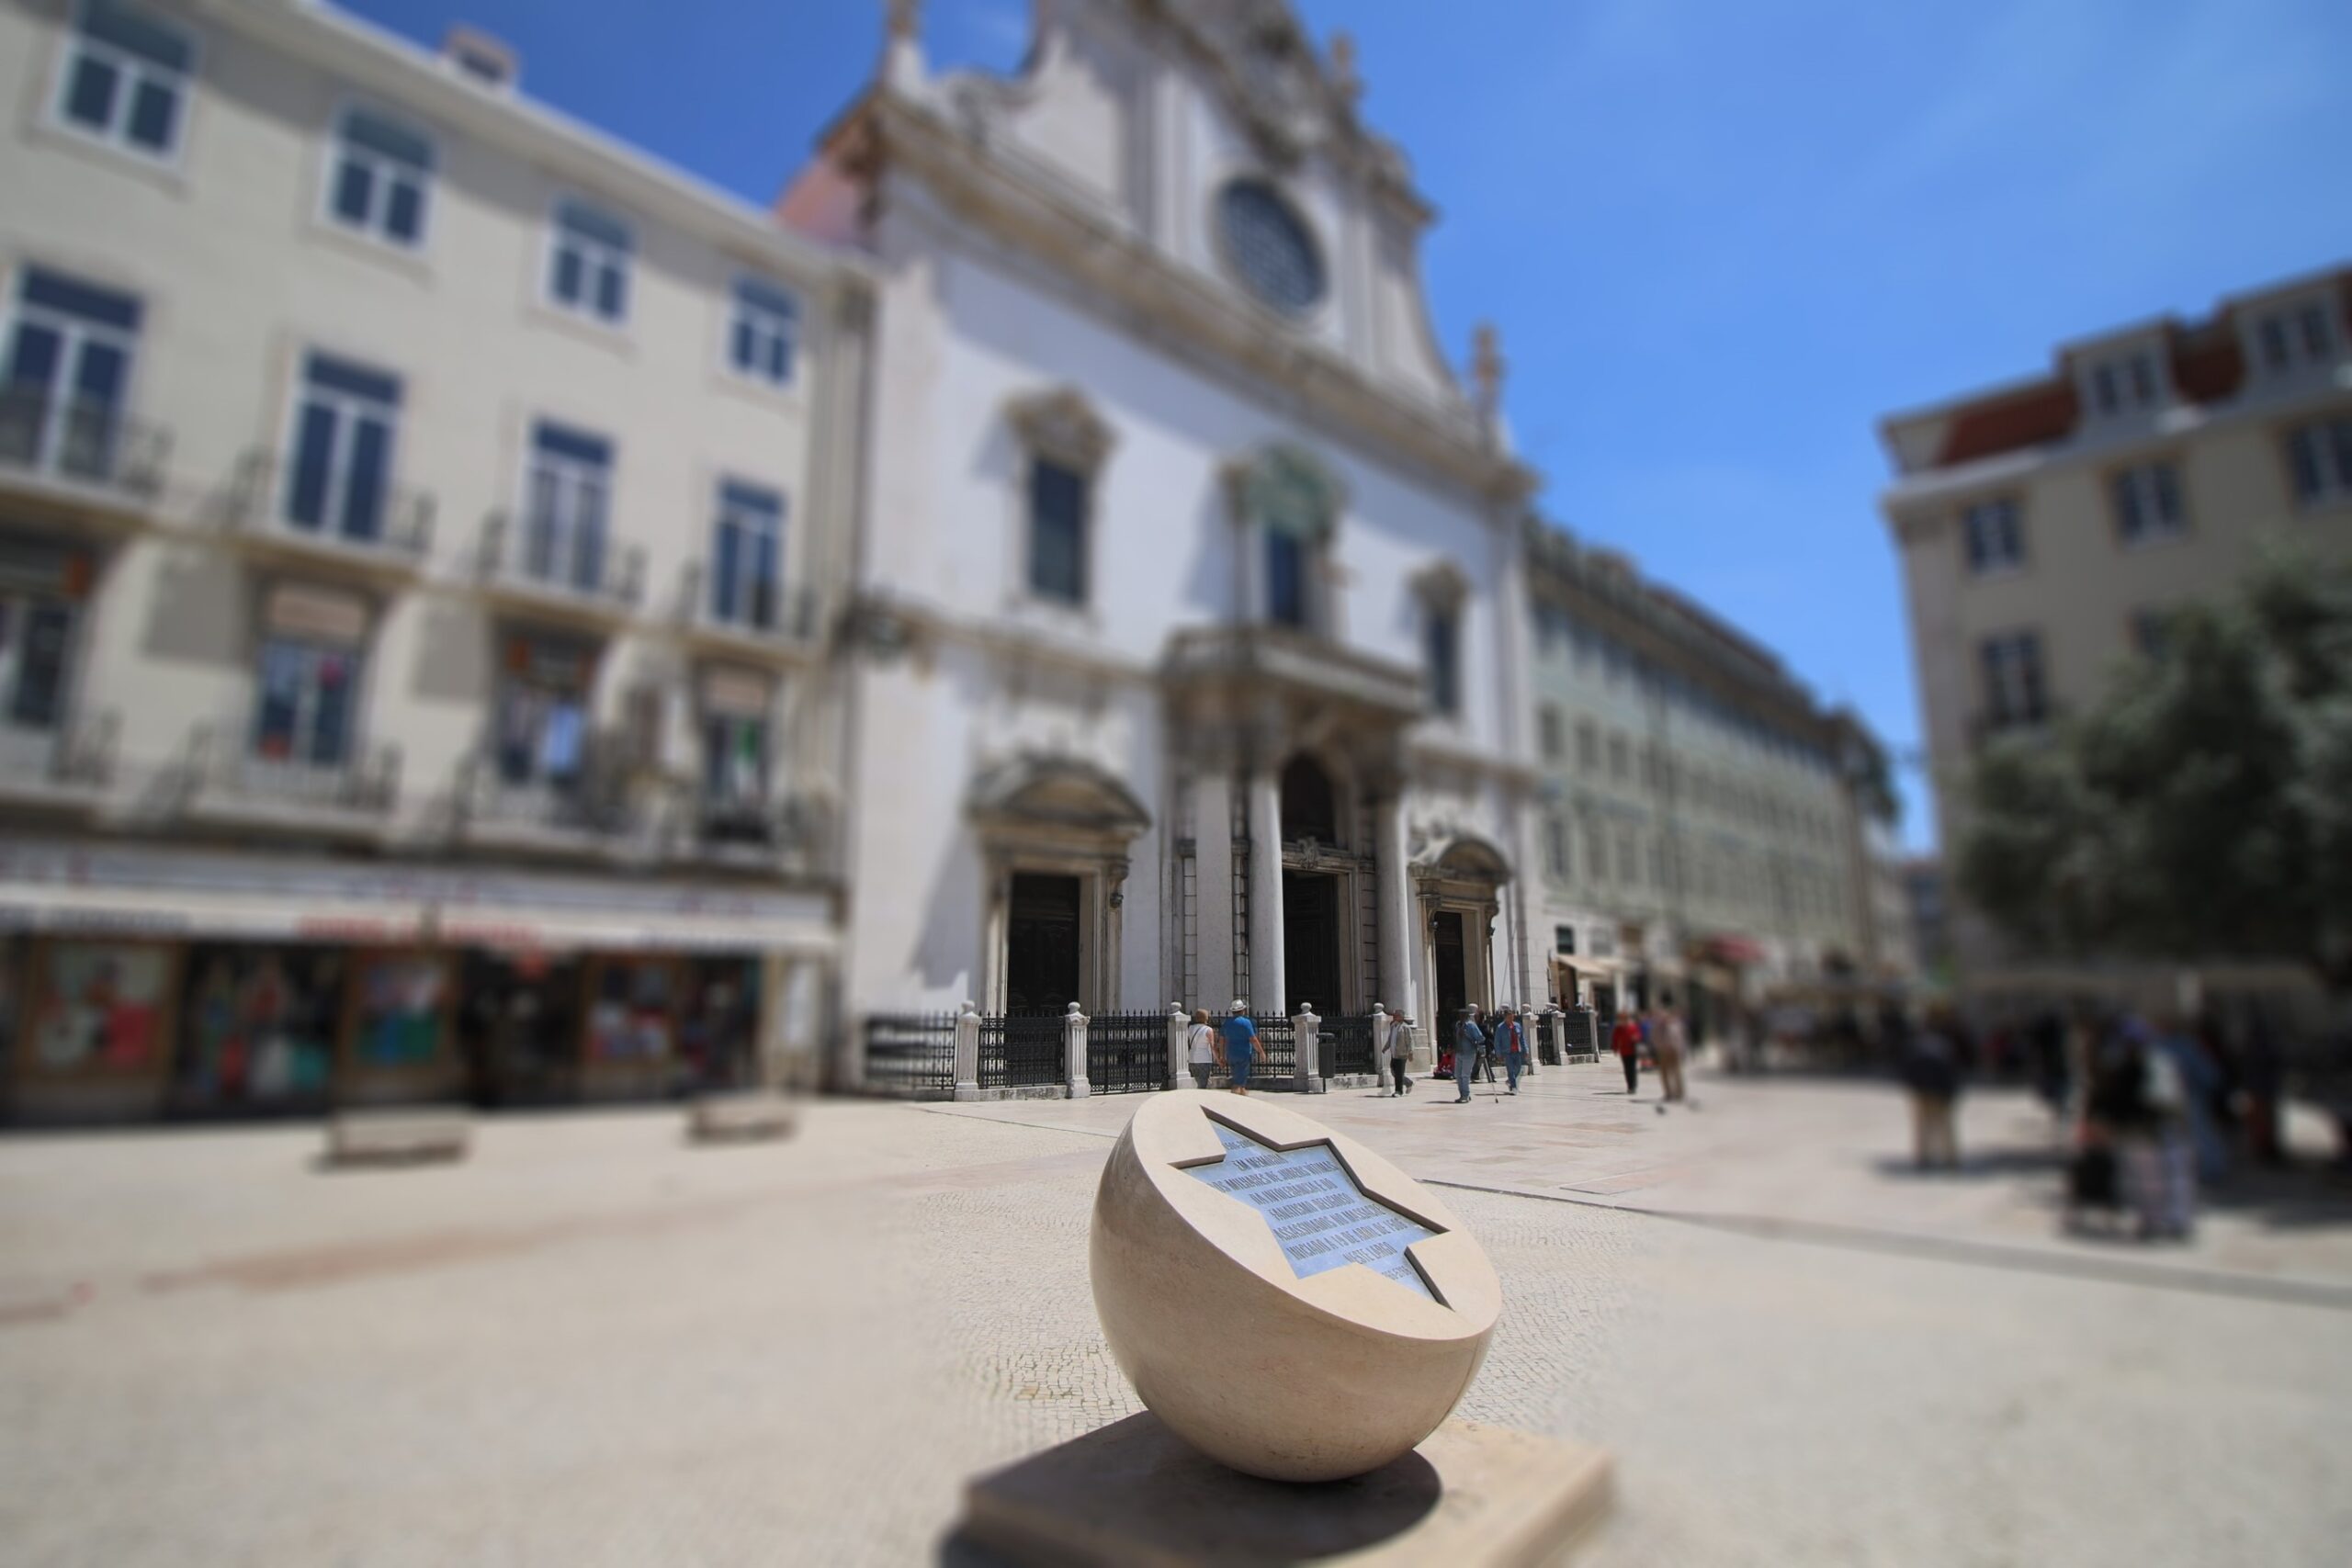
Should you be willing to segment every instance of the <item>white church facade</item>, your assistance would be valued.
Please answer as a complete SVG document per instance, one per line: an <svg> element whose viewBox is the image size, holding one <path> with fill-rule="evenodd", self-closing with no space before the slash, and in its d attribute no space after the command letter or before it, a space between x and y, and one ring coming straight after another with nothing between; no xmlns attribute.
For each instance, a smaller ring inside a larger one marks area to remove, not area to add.
<svg viewBox="0 0 2352 1568"><path fill-rule="evenodd" d="M1013 78L929 72L915 6L895 6L884 65L782 206L786 220L871 255L876 304L854 623L843 990L847 1017L976 1006L984 1014L1135 1013L1246 1002L1261 1015L1360 1016L1377 1000L1426 1020L1467 1002L1544 1002L1520 879L1530 818L1521 524L1534 479L1511 455L1496 410L1501 369L1489 338L1465 388L1433 340L1416 259L1430 212L1396 150L1361 124L1348 51L1319 57L1281 0L1038 0L1029 61Z"/></svg>

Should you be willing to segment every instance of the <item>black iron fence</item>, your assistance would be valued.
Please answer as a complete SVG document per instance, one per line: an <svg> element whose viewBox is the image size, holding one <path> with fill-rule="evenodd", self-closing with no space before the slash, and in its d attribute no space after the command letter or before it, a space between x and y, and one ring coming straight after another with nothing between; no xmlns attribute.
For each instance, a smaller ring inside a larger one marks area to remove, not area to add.
<svg viewBox="0 0 2352 1568"><path fill-rule="evenodd" d="M1280 1079L1286 1083L1294 1077L1296 1062L1295 1027L1288 1017L1256 1021L1261 1050L1256 1062L1254 1081Z"/></svg>
<svg viewBox="0 0 2352 1568"><path fill-rule="evenodd" d="M1168 1077L1168 1021L1165 1013L1122 1013L1094 1015L1088 1025L1088 1080L1094 1092L1145 1092L1165 1087Z"/></svg>
<svg viewBox="0 0 2352 1568"><path fill-rule="evenodd" d="M1067 1082L1065 1019L1059 1014L987 1015L979 1020L978 1046L978 1083L982 1089L1011 1089L1049 1087Z"/></svg>
<svg viewBox="0 0 2352 1568"><path fill-rule="evenodd" d="M1324 1021L1319 1029L1322 1076L1375 1075L1381 1070L1375 1055L1374 1018L1367 1016L1336 1018Z"/></svg>
<svg viewBox="0 0 2352 1568"><path fill-rule="evenodd" d="M865 1020L864 1087L871 1093L913 1097L939 1093L953 1094L956 1079L954 1013L925 1014L872 1014Z"/></svg>

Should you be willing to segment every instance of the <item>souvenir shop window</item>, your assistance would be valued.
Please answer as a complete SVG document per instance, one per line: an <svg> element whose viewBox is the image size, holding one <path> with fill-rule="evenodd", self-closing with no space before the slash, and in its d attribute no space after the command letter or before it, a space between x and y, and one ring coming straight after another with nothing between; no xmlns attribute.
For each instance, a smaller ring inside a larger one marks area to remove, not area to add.
<svg viewBox="0 0 2352 1568"><path fill-rule="evenodd" d="M379 954L359 960L355 1025L355 1053L361 1065L371 1069L391 1071L425 1066L435 1061L442 1049L447 978L445 964L438 958L422 955Z"/></svg>
<svg viewBox="0 0 2352 1568"><path fill-rule="evenodd" d="M561 794L576 789L586 768L588 707L594 671L594 651L582 646L536 636L515 635L506 640L504 670L497 710L497 765L501 781L510 786L544 785Z"/></svg>
<svg viewBox="0 0 2352 1568"><path fill-rule="evenodd" d="M262 1105L322 1099L329 1088L347 961L341 953L327 949L206 945L191 951L175 1089L185 1101L201 1105Z"/></svg>
<svg viewBox="0 0 2352 1568"><path fill-rule="evenodd" d="M673 1049L674 967L670 961L614 959L599 966L588 1036L589 1056L596 1062L655 1061L668 1059Z"/></svg>
<svg viewBox="0 0 2352 1568"><path fill-rule="evenodd" d="M40 1072L60 1077L111 1077L141 1074L158 1065L175 953L167 946L60 941L41 948L37 966L35 1012L31 1021L33 1062Z"/></svg>

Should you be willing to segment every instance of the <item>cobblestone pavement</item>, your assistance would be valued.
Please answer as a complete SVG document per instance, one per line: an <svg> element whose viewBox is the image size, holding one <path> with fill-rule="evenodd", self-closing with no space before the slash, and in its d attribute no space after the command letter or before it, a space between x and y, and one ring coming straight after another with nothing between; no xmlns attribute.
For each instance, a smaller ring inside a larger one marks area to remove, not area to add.
<svg viewBox="0 0 2352 1568"><path fill-rule="evenodd" d="M973 1106L820 1103L791 1143L715 1150L686 1145L674 1111L489 1121L463 1167L327 1175L315 1127L16 1137L0 1142L0 1540L11 1563L918 1562L933 1558L966 1478L1137 1408L1100 1340L1085 1278L1084 1230L1096 1172L1133 1099ZM2336 1562L2352 1521L2340 1457L2352 1444L2351 1213L2316 1185L2224 1213L2194 1247L2152 1254L2056 1235L2033 1113L2014 1098L1977 1096L1964 1133L1981 1155L1977 1174L1928 1184L1900 1171L1901 1110L1883 1090L1800 1083L1700 1083L1698 1113L1627 1103L1610 1066L1547 1070L1518 1099L1456 1108L1342 1090L1306 1106L1447 1189L1502 1273L1507 1310L1464 1415L1602 1442L1621 1459L1621 1506L1579 1560L1599 1563Z"/></svg>

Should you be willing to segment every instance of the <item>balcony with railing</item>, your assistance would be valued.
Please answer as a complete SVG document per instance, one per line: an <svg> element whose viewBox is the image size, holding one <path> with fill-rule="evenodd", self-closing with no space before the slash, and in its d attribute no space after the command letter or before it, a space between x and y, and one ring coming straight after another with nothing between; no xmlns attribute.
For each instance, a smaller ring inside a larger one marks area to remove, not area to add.
<svg viewBox="0 0 2352 1568"><path fill-rule="evenodd" d="M682 570L676 617L680 628L695 641L728 652L775 655L807 655L818 649L821 631L821 605L814 591L749 574L713 573L706 561L689 562Z"/></svg>
<svg viewBox="0 0 2352 1568"><path fill-rule="evenodd" d="M607 858L626 854L643 841L650 818L633 787L628 750L616 736L584 737L579 757L550 772L541 758L525 759L492 751L475 754L461 765L458 794L463 834L469 841L520 853Z"/></svg>
<svg viewBox="0 0 2352 1568"><path fill-rule="evenodd" d="M766 875L818 875L824 870L825 829L821 812L809 803L797 798L781 800L715 795L704 791L690 794L674 807L664 845L666 858L695 867Z"/></svg>
<svg viewBox="0 0 2352 1568"><path fill-rule="evenodd" d="M485 589L530 608L602 623L616 622L635 615L643 602L646 558L642 547L614 543L602 528L585 529L524 513L495 513L486 520L478 551L477 571Z"/></svg>
<svg viewBox="0 0 2352 1568"><path fill-rule="evenodd" d="M112 404L65 399L41 389L0 389L0 484L52 497L93 516L129 520L144 513L161 491L170 437L161 428L132 419Z"/></svg>
<svg viewBox="0 0 2352 1568"><path fill-rule="evenodd" d="M216 826L338 837L374 838L383 833L399 798L401 754L397 743L369 743L354 735L331 750L314 745L306 751L273 752L256 746L250 725L222 722L199 724L191 734L182 769L184 809L189 818Z"/></svg>
<svg viewBox="0 0 2352 1568"><path fill-rule="evenodd" d="M253 452L241 460L232 490L229 518L239 537L254 546L313 561L339 563L358 570L404 576L418 572L430 553L435 509L433 496L353 472L334 473L324 466L266 452Z"/></svg>
<svg viewBox="0 0 2352 1568"><path fill-rule="evenodd" d="M14 808L84 809L97 804L114 779L120 716L108 712L66 716L52 723L26 722L14 715L0 716L0 800Z"/></svg>

